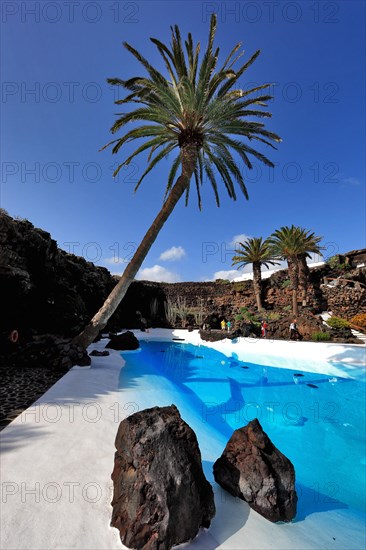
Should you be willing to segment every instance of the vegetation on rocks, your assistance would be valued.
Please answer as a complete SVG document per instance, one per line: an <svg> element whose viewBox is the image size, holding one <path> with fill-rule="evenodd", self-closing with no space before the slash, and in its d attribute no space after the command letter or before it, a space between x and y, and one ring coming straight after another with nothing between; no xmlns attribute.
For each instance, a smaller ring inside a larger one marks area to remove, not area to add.
<svg viewBox="0 0 366 550"><path fill-rule="evenodd" d="M351 320L351 323L361 328L365 328L366 330L366 313L362 313L364 314L355 315Z"/></svg>
<svg viewBox="0 0 366 550"><path fill-rule="evenodd" d="M350 327L350 323L346 320L338 317L336 316L332 316L326 321L329 326L334 329L341 329Z"/></svg>
<svg viewBox="0 0 366 550"><path fill-rule="evenodd" d="M311 335L311 340L315 342L321 342L330 341L331 339L331 337L329 333L320 331L316 331L318 332L313 332Z"/></svg>

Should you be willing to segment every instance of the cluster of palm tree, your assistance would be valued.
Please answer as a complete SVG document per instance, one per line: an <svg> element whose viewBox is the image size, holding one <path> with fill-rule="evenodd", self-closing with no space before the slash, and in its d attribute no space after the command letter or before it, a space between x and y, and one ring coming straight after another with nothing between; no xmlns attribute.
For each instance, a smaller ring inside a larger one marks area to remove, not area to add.
<svg viewBox="0 0 366 550"><path fill-rule="evenodd" d="M236 254L232 259L232 265L237 265L239 269L249 264L253 265L253 286L258 310L262 310L262 290L261 267L278 264L278 260L287 260L289 277L291 283L292 293L292 311L294 316L298 316L298 302L300 298L303 305L307 305L307 293L309 278L309 269L306 261L312 253L318 254L325 248L320 245L321 237L315 235L315 233L300 227L292 225L291 227L284 226L276 230L267 240L260 237L249 238L245 243L238 243Z"/></svg>
<svg viewBox="0 0 366 550"><path fill-rule="evenodd" d="M128 164L138 155L148 152L147 165L136 187L162 159L166 159L169 153L176 152L167 180L165 199L163 205L117 284L102 306L79 336L74 339L79 345L88 346L105 326L121 301L165 222L182 196L188 200L192 179L201 207L201 187L206 173L218 206L219 202L218 182L222 182L230 198L236 200L236 183L243 196L249 197L238 161L243 162L248 168L252 168L251 157L269 166L274 164L263 154L251 146L258 142L275 149L273 142L281 142L279 136L265 128L264 124L256 119L270 118L271 114L263 108L272 97L267 93L271 84L265 84L249 89L238 88L240 80L259 55L259 50L246 61L242 62L241 42L235 45L221 66L218 65L219 48L214 47L217 19L216 15L212 14L206 50L200 59L200 43L194 44L191 33L183 43L178 25L173 27L169 46L154 38L150 40L158 50L166 70L166 76L156 69L130 44L124 43L125 47L144 68L144 75L123 80L119 78L108 79L109 84L125 89L127 96L115 102L122 107L129 103L133 108L120 114L111 129L113 135L122 130L123 135L105 146L112 145L112 152L117 153L126 145L139 139L143 140L136 150L119 165L115 173Z"/></svg>

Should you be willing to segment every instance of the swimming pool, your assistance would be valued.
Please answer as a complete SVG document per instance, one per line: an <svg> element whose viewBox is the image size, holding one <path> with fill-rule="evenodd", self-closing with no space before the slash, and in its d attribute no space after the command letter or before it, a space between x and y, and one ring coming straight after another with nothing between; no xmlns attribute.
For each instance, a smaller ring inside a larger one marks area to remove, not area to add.
<svg viewBox="0 0 366 550"><path fill-rule="evenodd" d="M172 403L177 405L183 417L195 431L200 445L206 474L220 454L233 431L257 416L273 443L294 463L299 497L297 520L315 512L351 507L357 514L365 510L365 403L366 397L364 380L355 379L280 368L240 361L234 353L229 357L211 348L180 342L141 342L141 352L134 354L122 354L127 364L120 373L120 388L136 387L141 392L142 402L160 406Z"/></svg>

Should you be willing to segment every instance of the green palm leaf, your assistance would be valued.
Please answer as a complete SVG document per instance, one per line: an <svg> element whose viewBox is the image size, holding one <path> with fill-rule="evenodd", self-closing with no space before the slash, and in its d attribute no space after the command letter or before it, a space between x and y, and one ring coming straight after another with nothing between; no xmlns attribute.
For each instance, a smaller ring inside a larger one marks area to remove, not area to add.
<svg viewBox="0 0 366 550"><path fill-rule="evenodd" d="M240 43L234 46L218 69L219 48L214 47L217 19L214 14L211 18L207 44L200 62L199 56L200 44L195 45L191 33L183 43L178 25L171 27L171 42L170 47L156 38L151 39L163 61L168 75L168 79L130 44L124 41L124 46L146 70L147 75L133 77L126 80L116 77L108 79L110 85L126 89L128 93L125 98L117 100L115 104L137 106L124 113L119 114L110 131L115 134L132 124L137 127L130 129L119 139L109 142L105 147L113 145L112 153L118 153L125 144L137 139L145 139L143 143L119 165L116 172L140 154L150 151L148 165L136 187L163 157L162 152L168 152L179 147L181 158L185 149L193 145L196 149L195 167L193 173L198 200L201 205L200 187L203 183L203 171L211 185L218 205L218 185L222 182L229 196L235 200L237 195L235 188L236 184L247 199L248 195L238 159L248 168L252 168L252 157L269 166L274 166L264 153L249 145L248 141L256 140L265 146L275 148L274 144L281 139L257 120L263 118L270 118L271 114L263 108L272 97L267 93L260 93L271 85L265 84L246 90L233 88L259 55L259 50L246 61L238 63L243 54ZM168 177L167 192L172 188L181 160L175 159ZM160 148L160 152L151 160L152 155ZM218 175L214 175L214 168Z"/></svg>

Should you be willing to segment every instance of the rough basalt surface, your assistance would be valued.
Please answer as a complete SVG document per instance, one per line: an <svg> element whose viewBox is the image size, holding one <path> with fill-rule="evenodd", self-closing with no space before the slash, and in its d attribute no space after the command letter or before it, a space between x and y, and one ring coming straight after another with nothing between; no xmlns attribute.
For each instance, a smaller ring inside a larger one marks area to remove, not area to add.
<svg viewBox="0 0 366 550"><path fill-rule="evenodd" d="M15 220L0 208L0 345L7 340L9 332L15 329L26 339L31 339L33 334L49 333L71 338L78 334L100 307L118 280L104 268L96 266L82 257L63 251L62 247L71 249L80 254L87 251L78 243L60 243L60 249L50 234L35 227L28 220ZM164 308L168 299L175 302L179 299L189 308L200 314L201 321L214 329L220 329L220 320L232 321L232 329L240 328L246 337L252 332L254 327L236 326L235 319L243 306L254 312L256 308L252 280L232 283L221 280L207 282L161 283L141 281L134 281L130 286L123 301L110 319L105 330L117 332L123 328L141 328L141 319L145 319L149 327L169 327ZM337 276L327 265L311 270L308 294L308 307L315 311L331 310L335 314L349 319L357 313L366 312L366 268L351 270L346 275L356 282L353 286L342 280L336 288L323 283L326 278ZM263 280L263 304L266 310L284 311L291 303L291 289L284 284L288 281L288 270L282 270ZM197 325L191 313L186 320L186 325Z"/></svg>
<svg viewBox="0 0 366 550"><path fill-rule="evenodd" d="M122 543L131 548L142 550L168 550L174 545L190 540L196 536L201 526L208 527L215 513L214 497L212 487L207 481L202 470L201 457L196 437L193 431L182 419L176 407L172 406L148 409L135 413L120 423L115 443L116 448L114 468L112 478L114 483L113 508L111 525L119 529Z"/></svg>
<svg viewBox="0 0 366 550"><path fill-rule="evenodd" d="M233 495L246 501L253 509L272 522L284 521L289 522L295 517L297 506L297 495L295 489L295 471L291 461L276 448L263 430L258 420L254 419L246 426L235 431L227 444L222 455L215 463L213 468L215 480L225 489Z"/></svg>
<svg viewBox="0 0 366 550"><path fill-rule="evenodd" d="M311 341L314 333L321 332L327 334L329 341L337 342L346 342L352 344L361 344L362 341L353 336L350 328L346 327L343 329L332 329L323 323L322 319L305 310L303 310L297 317L297 327L302 340ZM290 334L289 331L290 323L294 320L294 315L287 315L276 321L269 321L267 333L267 338L272 339L270 338L281 340L289 339Z"/></svg>
<svg viewBox="0 0 366 550"><path fill-rule="evenodd" d="M110 340L105 347L116 350L135 350L139 348L139 341L131 331L127 331L118 335L113 335Z"/></svg>
<svg viewBox="0 0 366 550"><path fill-rule="evenodd" d="M228 339L232 340L239 337L243 335L242 331L239 329L234 331L210 330L200 330L199 333L202 340L212 342Z"/></svg>
<svg viewBox="0 0 366 550"><path fill-rule="evenodd" d="M297 321L297 328L303 340L311 340L312 334L318 332L325 332L329 333L329 340L331 340L331 332L323 323L321 319L310 312L303 311L296 317ZM270 338L284 340L288 340L290 336L289 327L295 317L292 315L284 315L281 319L274 321L269 321L268 323L267 338Z"/></svg>
<svg viewBox="0 0 366 550"><path fill-rule="evenodd" d="M101 357L108 356L110 355L109 351L105 350L101 351L94 349L88 354L91 356Z"/></svg>

